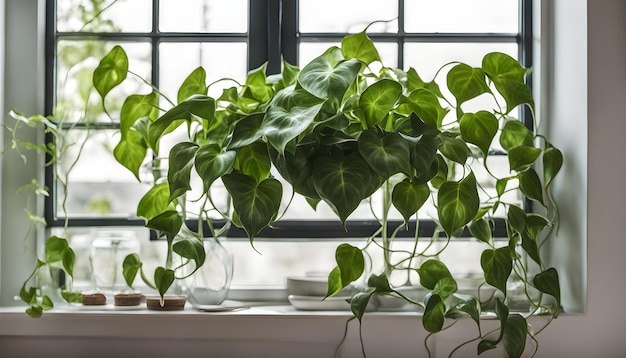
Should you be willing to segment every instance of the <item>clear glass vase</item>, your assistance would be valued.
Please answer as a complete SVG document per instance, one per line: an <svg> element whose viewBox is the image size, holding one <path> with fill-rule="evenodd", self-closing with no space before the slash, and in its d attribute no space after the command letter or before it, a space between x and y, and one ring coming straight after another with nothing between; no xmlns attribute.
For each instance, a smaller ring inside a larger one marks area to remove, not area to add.
<svg viewBox="0 0 626 358"><path fill-rule="evenodd" d="M233 258L231 254L218 239L211 238L204 241L204 246L206 254L206 259L203 265L192 275L185 280L185 290L188 297L188 301L195 307L206 305L219 305L225 300L229 292L233 275Z"/></svg>

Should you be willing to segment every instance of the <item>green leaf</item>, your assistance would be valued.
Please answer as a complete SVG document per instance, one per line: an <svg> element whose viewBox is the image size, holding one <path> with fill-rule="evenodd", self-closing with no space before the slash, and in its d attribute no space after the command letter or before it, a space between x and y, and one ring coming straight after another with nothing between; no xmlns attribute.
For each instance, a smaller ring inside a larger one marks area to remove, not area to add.
<svg viewBox="0 0 626 358"><path fill-rule="evenodd" d="M507 323L507 320L509 316L509 312L508 307L499 299L501 298L496 298L496 314L500 322L500 333L499 337L495 340L490 340L484 339L479 342L478 349L478 354L481 354L485 351L495 348L502 341Z"/></svg>
<svg viewBox="0 0 626 358"><path fill-rule="evenodd" d="M482 67L486 74L493 82L496 88L505 100L507 104L507 113L511 112L515 107L521 104L527 104L534 107L532 95L529 87L524 82L526 70L517 60L506 54L497 52L487 54L483 59Z"/></svg>
<svg viewBox="0 0 626 358"><path fill-rule="evenodd" d="M438 195L438 213L441 225L446 234L451 237L453 233L462 228L473 219L478 211L479 205L479 200L475 176L471 171L470 174L459 182L446 182L441 185Z"/></svg>
<svg viewBox="0 0 626 358"><path fill-rule="evenodd" d="M137 215L145 218L149 220L165 211L169 206L169 197L170 191L168 182L164 182L155 185L150 188L142 198L139 203L137 209Z"/></svg>
<svg viewBox="0 0 626 358"><path fill-rule="evenodd" d="M492 142L498 130L498 121L493 113L486 111L480 111L476 113L465 113L460 120L460 129L461 135L464 140L477 146L482 152L484 157L487 156Z"/></svg>
<svg viewBox="0 0 626 358"><path fill-rule="evenodd" d="M534 138L531 132L520 121L514 120L510 120L505 123L501 132L500 139L500 143L503 149L508 150L515 147L520 146L533 147Z"/></svg>
<svg viewBox="0 0 626 358"><path fill-rule="evenodd" d="M442 277L436 284L432 291L432 293L440 296L442 300L444 300L456 292L458 288L456 281L451 277Z"/></svg>
<svg viewBox="0 0 626 358"><path fill-rule="evenodd" d="M354 81L361 67L361 63L357 59L352 59L345 61L336 61L336 55L332 53L334 50L331 48L324 54L311 61L300 71L298 79L300 86L310 93L319 98L326 99L333 99L336 103L340 102L346 91Z"/></svg>
<svg viewBox="0 0 626 358"><path fill-rule="evenodd" d="M232 133L232 137L227 149L230 150L243 147L255 142L262 137L263 133L261 129L265 113L255 113L241 119L236 123Z"/></svg>
<svg viewBox="0 0 626 358"><path fill-rule="evenodd" d="M434 290L438 282L443 279L454 279L444 263L438 260L433 259L429 259L422 264L417 270L420 278L420 282L422 286L430 290Z"/></svg>
<svg viewBox="0 0 626 358"><path fill-rule="evenodd" d="M151 219L147 222L146 227L162 232L167 234L168 240L172 240L174 236L178 233L182 225L182 219L178 212L170 210L171 211L166 211L158 215Z"/></svg>
<svg viewBox="0 0 626 358"><path fill-rule="evenodd" d="M487 220L483 218L474 221L470 224L469 229L470 234L478 240L486 243L490 243L492 239L492 230Z"/></svg>
<svg viewBox="0 0 626 358"><path fill-rule="evenodd" d="M252 98L261 103L264 103L270 100L272 93L271 87L267 83L266 72L267 62L259 67L249 72L245 82L246 92L251 94Z"/></svg>
<svg viewBox="0 0 626 358"><path fill-rule="evenodd" d="M313 166L313 183L316 190L319 195L332 209L344 225L347 218L358 206L360 202L371 194L379 185L381 181L380 177L374 173L358 153L353 153L346 156L334 153L330 156L318 157Z"/></svg>
<svg viewBox="0 0 626 358"><path fill-rule="evenodd" d="M239 149L237 152L235 159L234 167L238 169L240 173L255 178L257 182L259 182L270 176L271 165L271 161L267 145L264 143L259 141Z"/></svg>
<svg viewBox="0 0 626 358"><path fill-rule="evenodd" d="M263 119L261 131L267 138L270 143L279 153L283 153L287 144L306 130L313 122L322 107L323 100L312 95L308 92L302 89L295 90L293 86L279 91L270 104Z"/></svg>
<svg viewBox="0 0 626 358"><path fill-rule="evenodd" d="M129 130L120 140L114 149L113 154L117 161L133 173L138 180L140 180L139 173L140 168L146 158L147 150L147 146L142 135L133 130Z"/></svg>
<svg viewBox="0 0 626 358"><path fill-rule="evenodd" d="M510 148L507 154L510 168L512 170L518 171L518 172L527 170L531 166L533 165L541 153L541 149L533 147L525 146L519 146Z"/></svg>
<svg viewBox="0 0 626 358"><path fill-rule="evenodd" d="M446 135L439 136L443 140L439 148L439 149L444 156L449 159L462 165L464 165L467 160L469 154L469 150L467 146L463 140L457 138L453 138Z"/></svg>
<svg viewBox="0 0 626 358"><path fill-rule="evenodd" d="M402 215L406 224L407 224L411 216L415 214L423 205L430 195L430 188L427 184L416 180L412 181L407 178L394 186L392 193L392 204Z"/></svg>
<svg viewBox="0 0 626 358"><path fill-rule="evenodd" d="M69 247L68 247L64 250L62 258L62 264L65 271L70 277L71 278L73 278L73 272L75 260L75 254L73 250Z"/></svg>
<svg viewBox="0 0 626 358"><path fill-rule="evenodd" d="M173 270L164 268L159 266L155 269L154 276L155 285L161 297L163 297L171 286L175 279L175 274Z"/></svg>
<svg viewBox="0 0 626 358"><path fill-rule="evenodd" d="M43 312L43 310L41 306L30 306L30 307L26 309L26 314L32 318L39 318L42 316Z"/></svg>
<svg viewBox="0 0 626 358"><path fill-rule="evenodd" d="M123 276L126 283L128 287L133 287L133 283L138 273L142 266L142 263L138 254L133 253L126 256L124 260L122 265L123 271Z"/></svg>
<svg viewBox="0 0 626 358"><path fill-rule="evenodd" d="M233 199L233 207L251 242L255 235L264 227L270 224L277 216L282 197L282 185L275 179L271 178L267 178L259 182L253 177L237 173L229 173L222 177L223 183Z"/></svg>
<svg viewBox="0 0 626 358"><path fill-rule="evenodd" d="M510 205L507 215L507 219L509 224L514 230L520 234L524 232L526 228L526 224L527 216L524 210L519 207L514 205Z"/></svg>
<svg viewBox="0 0 626 358"><path fill-rule="evenodd" d="M351 310L356 318L357 317L360 322L362 317L366 310L369 302L374 292L374 288L368 288L366 291L355 294L350 301Z"/></svg>
<svg viewBox="0 0 626 358"><path fill-rule="evenodd" d="M519 187L523 194L524 194L528 197L537 201L543 205L543 187L539 177L536 171L532 168L528 168L527 170L519 174Z"/></svg>
<svg viewBox="0 0 626 358"><path fill-rule="evenodd" d="M437 175L438 169L437 150L441 142L441 140L437 137L423 136L413 147L411 154L411 163L415 170L415 177L422 182L427 182Z"/></svg>
<svg viewBox="0 0 626 358"><path fill-rule="evenodd" d="M458 64L449 71L447 77L447 85L451 93L453 94L457 101L457 108L466 101L488 92L490 91L485 80L485 75L482 69L478 68L472 68L471 66L464 64Z"/></svg>
<svg viewBox="0 0 626 358"><path fill-rule="evenodd" d="M341 276L341 269L337 266L329 273L328 280L328 289L325 298L334 295L339 292L344 288Z"/></svg>
<svg viewBox="0 0 626 358"><path fill-rule="evenodd" d="M381 61L379 54L372 40L367 35L365 31L352 35L348 35L343 38L341 44L342 53L346 59L352 59L354 58L359 60L366 64L369 64L376 61Z"/></svg>
<svg viewBox="0 0 626 358"><path fill-rule="evenodd" d="M204 192L208 192L213 182L231 170L235 161L236 151L232 150L221 152L220 146L213 144L208 144L199 148L196 154L195 161L195 167L198 174L201 178L203 182Z"/></svg>
<svg viewBox="0 0 626 358"><path fill-rule="evenodd" d="M374 126L378 124L388 115L390 110L393 108L402 92L402 88L401 84L393 80L387 79L382 79L368 86L362 94L359 100L359 108L363 114L367 128L374 128Z"/></svg>
<svg viewBox="0 0 626 358"><path fill-rule="evenodd" d="M434 294L428 299L422 320L423 326L428 332L435 333L442 330L445 319L445 313L446 307L440 296Z"/></svg>
<svg viewBox="0 0 626 358"><path fill-rule="evenodd" d="M110 52L101 59L99 64L94 71L93 76L93 85L102 98L103 100L110 91L124 81L128 72L128 58L124 50L119 46L114 46Z"/></svg>
<svg viewBox="0 0 626 358"><path fill-rule="evenodd" d="M546 189L560 170L562 166L563 162L563 156L561 152L555 147L549 146L544 150L543 157L543 176Z"/></svg>
<svg viewBox="0 0 626 358"><path fill-rule="evenodd" d="M360 249L349 244L344 243L339 245L336 249L335 255L335 259L339 268L341 276L342 289L360 277L363 273L365 266L364 256Z"/></svg>
<svg viewBox="0 0 626 358"><path fill-rule="evenodd" d="M374 288L376 293L387 293L394 292L390 285L387 277L383 272L379 275L372 274L369 278L367 283L369 287Z"/></svg>
<svg viewBox="0 0 626 358"><path fill-rule="evenodd" d="M432 92L423 88L420 88L413 91L405 98L395 111L401 114L408 115L414 113L427 125L433 128L441 128L444 117L450 111L442 107L439 97Z"/></svg>
<svg viewBox="0 0 626 358"><path fill-rule="evenodd" d="M475 297L468 295L463 295L454 293L449 299L452 309L448 312L453 313L458 312L462 312L470 316L474 321L477 325L480 332L480 305L478 301Z"/></svg>
<svg viewBox="0 0 626 358"><path fill-rule="evenodd" d="M62 262L66 250L70 247L66 239L55 236L51 236L45 240L45 251L46 263L50 264L60 262Z"/></svg>
<svg viewBox="0 0 626 358"><path fill-rule="evenodd" d="M294 190L298 193L308 198L315 200L319 202L319 196L316 191L311 177L313 173L312 164L308 161L307 152L302 146L298 146L293 153L285 152L284 155L279 155L277 151L270 149L270 157L276 168L282 177L291 184Z"/></svg>
<svg viewBox="0 0 626 358"><path fill-rule="evenodd" d="M61 295L64 300L69 303L82 303L82 299L83 297L82 293L78 292L68 291L64 289L61 290ZM51 306L50 309L52 308Z"/></svg>
<svg viewBox="0 0 626 358"><path fill-rule="evenodd" d="M555 315L558 314L558 310L560 306L561 299L559 279L557 270L554 268L549 268L544 271L539 273L535 276L533 280L533 284L538 290L542 292L550 295L554 297L557 301L557 305Z"/></svg>
<svg viewBox="0 0 626 358"><path fill-rule="evenodd" d="M150 125L148 132L148 141L150 148L157 149L160 139L173 123L180 120L188 120L192 114L209 121L213 119L215 114L215 100L211 97L200 95L193 95L176 106L166 112Z"/></svg>
<svg viewBox="0 0 626 358"><path fill-rule="evenodd" d="M379 175L384 178L388 178L397 173L404 173L411 176L412 172L410 162L410 147L408 142L401 136L397 133L384 133L380 139L375 130L368 130L362 132L358 139L358 148L361 155L372 169Z"/></svg>
<svg viewBox="0 0 626 358"><path fill-rule="evenodd" d="M195 156L198 150L198 144L191 142L180 142L173 146L169 154L168 180L170 192L169 201L172 201L184 194L191 189L191 172L194 166L195 160Z"/></svg>
<svg viewBox="0 0 626 358"><path fill-rule="evenodd" d="M528 333L528 326L526 320L519 314L510 314L508 316L506 325L503 329L503 334L502 341L508 357L513 358L520 358L525 349L526 337Z"/></svg>
<svg viewBox="0 0 626 358"><path fill-rule="evenodd" d="M195 261L195 268L197 269L201 267L204 263L206 258L206 252L202 240L195 237L191 237L186 239L175 242L172 247L174 252L184 258L190 259Z"/></svg>
<svg viewBox="0 0 626 358"><path fill-rule="evenodd" d="M481 266L484 272L485 280L487 283L497 288L506 295L506 283L512 270L512 259L509 247L503 247L496 249L488 249L484 251L481 256Z"/></svg>
<svg viewBox="0 0 626 358"><path fill-rule="evenodd" d="M198 67L189 74L180 87L177 94L177 99L178 103L182 102L193 95L207 95L206 75L206 71L202 67Z"/></svg>

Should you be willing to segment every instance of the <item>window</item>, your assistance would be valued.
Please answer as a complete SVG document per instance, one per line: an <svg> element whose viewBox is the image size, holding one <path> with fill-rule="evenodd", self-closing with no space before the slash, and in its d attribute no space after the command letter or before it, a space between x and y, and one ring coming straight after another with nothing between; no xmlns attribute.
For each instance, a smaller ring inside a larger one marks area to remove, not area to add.
<svg viewBox="0 0 626 358"><path fill-rule="evenodd" d="M143 220L133 217L136 204L146 190L126 169L116 163L111 152L117 140L118 121L110 119L103 110L114 114L121 106L121 98L146 86L141 80L130 81L108 97L104 107L91 88L91 73L100 59L116 44L122 45L130 57L130 70L172 98L176 97L176 89L192 69L201 65L206 69L209 83L225 77L243 82L248 71L266 63L269 73L279 72L282 59L294 64L306 63L330 46L338 44L344 35L361 31L369 24L368 34L375 42L386 65L407 69L412 66L424 78L433 78L441 65L452 60L460 60L470 64L478 64L486 52L501 51L519 59L527 67L531 66L530 0L447 0L443 1L399 0L394 2L378 0L261 0L199 1L161 0L47 0L47 86L46 110L57 118L69 136L81 144L61 153L60 174L72 166L69 177L54 178L55 168L47 168L46 179L52 195L46 202L46 215L49 225L60 228L67 219L73 231L72 242L87 251L95 231L102 227L125 228L144 238ZM234 285L281 285L286 272L303 275L305 271L328 271L337 241L354 240L369 236L377 225L371 221L370 206L365 204L351 216L348 233L344 232L331 211L321 207L315 215L305 202L294 202L291 206L304 209L298 213L291 212L278 226L282 229L269 232L257 240L256 248L262 252L262 257L250 249L247 240L236 240L242 234L232 233L231 245L238 256ZM431 235L435 225L425 219L420 225L420 235ZM218 96L227 84L218 82L210 87L209 95ZM459 250L471 249L469 242L458 242ZM295 266L306 254L309 266ZM148 242L141 247L158 247L159 242ZM254 271L260 265L268 269L261 273ZM504 160L495 153L491 160ZM315 217L315 222L305 219Z"/></svg>

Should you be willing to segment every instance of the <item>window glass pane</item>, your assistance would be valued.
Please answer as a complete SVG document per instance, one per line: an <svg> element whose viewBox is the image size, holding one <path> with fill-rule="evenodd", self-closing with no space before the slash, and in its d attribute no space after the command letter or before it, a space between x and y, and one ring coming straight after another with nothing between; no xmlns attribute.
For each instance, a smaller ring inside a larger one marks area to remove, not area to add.
<svg viewBox="0 0 626 358"><path fill-rule="evenodd" d="M55 115L65 122L81 121L86 122L110 122L110 118L102 111L102 101L93 88L92 81L93 70L98 66L99 62L108 52L116 44L102 41L68 41L60 40L57 46L57 63L56 102ZM123 43L122 46L129 57L129 69L146 79L150 78L150 66L151 47L149 43ZM140 80L130 74L128 79L120 86L114 89L107 95L106 104L109 113L118 113L124 97L142 90L147 94L151 90ZM89 107L85 111L85 102Z"/></svg>
<svg viewBox="0 0 626 358"><path fill-rule="evenodd" d="M489 32L512 33L518 33L518 0L481 0L477 1L457 0L405 0L405 31L410 32L435 32L468 33Z"/></svg>
<svg viewBox="0 0 626 358"><path fill-rule="evenodd" d="M475 67L481 66L482 59L487 53L497 51L505 53L517 59L518 45L514 43L406 43L404 50L404 65L405 69L413 67L424 81L431 81L439 69L444 65L454 61L459 61ZM446 74L450 67L449 66L437 75L439 78L444 79Z"/></svg>
<svg viewBox="0 0 626 358"><path fill-rule="evenodd" d="M63 175L57 182L57 212L60 217L64 217L63 200L64 187L63 182L67 182L67 191L68 195L65 207L69 216L88 217L134 217L137 204L148 188L148 185L139 184L132 173L115 161L112 151L119 139L119 133L114 130L97 130L75 129L67 132L66 141L77 143L67 149L57 164L60 166L58 173L64 173L72 166L74 166L66 179ZM79 157L78 154L81 146L83 146Z"/></svg>
<svg viewBox="0 0 626 358"><path fill-rule="evenodd" d="M232 43L164 43L160 45L160 82L159 86L168 97L175 103L178 89L188 75L199 66L203 67L207 73L207 83L210 84L223 78L231 78L241 83L245 82L247 61L247 43L236 42ZM234 82L227 80L213 84L209 89L209 96L219 97L223 89L233 86Z"/></svg>
<svg viewBox="0 0 626 358"><path fill-rule="evenodd" d="M226 32L243 33L247 32L247 28L248 0L230 0L226 1L220 0L160 0L160 19L159 30L166 32Z"/></svg>
<svg viewBox="0 0 626 358"><path fill-rule="evenodd" d="M120 0L116 1L102 0L64 0L62 1L57 1L57 30L61 32L77 32L81 31L90 32L150 32L152 24L152 0Z"/></svg>
<svg viewBox="0 0 626 358"><path fill-rule="evenodd" d="M393 20L398 16L397 3L386 0L344 0L340 1L332 0L301 0L299 3L299 32L334 32L353 33L363 31L367 25L374 21L387 20ZM393 21L386 23L378 23L371 26L368 31L377 32L397 32L397 21Z"/></svg>

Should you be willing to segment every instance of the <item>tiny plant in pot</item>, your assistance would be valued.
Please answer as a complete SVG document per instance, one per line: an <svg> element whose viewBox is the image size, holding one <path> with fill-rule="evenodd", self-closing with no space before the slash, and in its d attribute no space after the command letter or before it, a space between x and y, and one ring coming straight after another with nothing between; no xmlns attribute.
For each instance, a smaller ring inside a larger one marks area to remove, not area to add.
<svg viewBox="0 0 626 358"><path fill-rule="evenodd" d="M187 135L170 148L167 179L153 187L139 205L138 214L147 219L147 226L167 236L169 262L155 271L155 286L162 296L177 276L170 256L174 252L197 266L202 264L201 235L192 240L176 240L186 216L173 207L191 190L190 177L194 174L202 179L201 202L212 203L210 187L221 179L232 200L232 213L220 212L224 219L244 228L252 244L255 236L281 216L282 184L272 175L271 167L291 186L294 195L303 195L314 208L322 201L333 210L343 225L362 201L382 195L381 228L360 247L342 243L336 249L336 267L329 273L327 297L334 295L364 275L365 268L364 250L380 246L384 265L368 277L366 287L351 298L351 310L360 322L373 296L394 295L423 310L422 326L432 334L444 329L445 320L463 314L475 321L481 339L474 340L478 354L502 344L509 356L518 357L525 351L527 338L534 340L525 317L546 312L556 318L560 304L558 273L542 259L542 249L558 224L558 211L549 189L562 164L562 153L537 132L537 122L528 127L516 118L519 108L526 108L535 122L533 96L524 81L529 71L511 56L496 52L485 55L479 68L458 62L446 63L431 82L424 81L412 67L407 71L385 66L366 31L344 37L340 47L332 47L301 68L283 62L282 74L266 76L264 66L250 72L245 82L224 90L219 98L208 97L205 71L198 67L186 79L178 93L177 103L164 112L156 108L159 91L127 97L120 116L121 138L115 153L117 160L137 175L149 152L160 153L161 140L181 125ZM483 336L480 318L482 303L478 296L459 294L457 281L438 254L451 245L455 237L468 234L485 248L473 259L482 269L482 282L497 291L491 302L500 323L498 338ZM427 202L433 209L428 213L437 227L428 242L443 242L435 254L416 249L423 240L415 229L414 250L394 250L394 236L411 222L418 223ZM115 47L101 62L93 82L103 98L128 75L128 60L122 47ZM389 276L398 271L418 277L403 284L428 291L423 300L414 300L392 283ZM530 311L512 312L510 281L520 282ZM139 257L129 256L123 268L130 284L142 266ZM389 227L388 217L392 209L399 212L405 223L396 228ZM494 240L495 226L501 225L506 238ZM529 198L536 210L529 212L520 198ZM491 164L493 151L498 151L505 160ZM197 215L201 221L209 221L203 205ZM398 252L404 256L398 263L393 257Z"/></svg>

